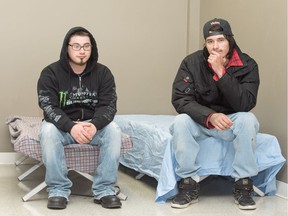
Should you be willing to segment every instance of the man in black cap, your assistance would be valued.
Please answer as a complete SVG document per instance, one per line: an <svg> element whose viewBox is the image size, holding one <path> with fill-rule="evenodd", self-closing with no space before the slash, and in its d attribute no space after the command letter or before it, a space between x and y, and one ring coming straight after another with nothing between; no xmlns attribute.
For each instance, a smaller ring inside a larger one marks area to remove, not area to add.
<svg viewBox="0 0 288 216"><path fill-rule="evenodd" d="M200 148L198 140L208 137L214 137L217 139L232 142L235 152L231 175L235 180L233 191L234 198L240 209L256 209L256 205L252 198L253 186L252 177L258 174L258 170L254 152L259 125L257 118L249 111L255 107L259 85L258 65L253 59L246 54L241 52L234 39L230 24L225 20L216 18L209 21L204 25L203 30L205 44L204 48L189 55L183 60L173 83L172 103L179 115L176 116L175 122L171 128L173 139L173 149L175 153L176 165L175 172L181 179L178 183L179 187L178 194L173 198L171 206L174 208L184 208L198 201L199 189L199 178L198 171L201 170L201 164L198 164L196 159Z"/></svg>

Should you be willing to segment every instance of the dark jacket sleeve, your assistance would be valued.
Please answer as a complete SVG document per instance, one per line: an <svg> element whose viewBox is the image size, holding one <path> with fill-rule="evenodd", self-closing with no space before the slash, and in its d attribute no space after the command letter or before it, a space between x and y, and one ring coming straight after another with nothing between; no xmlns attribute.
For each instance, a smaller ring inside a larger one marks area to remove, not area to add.
<svg viewBox="0 0 288 216"><path fill-rule="evenodd" d="M92 120L90 121L96 126L97 130L99 130L103 128L107 125L113 120L117 110L116 104L117 100L116 87L115 83L114 78L110 70L106 67L105 66L104 72L102 75L101 79L101 83L99 83L100 88L99 91L98 103Z"/></svg>
<svg viewBox="0 0 288 216"><path fill-rule="evenodd" d="M243 61L245 65L238 71L234 71L232 67L230 71L229 69L223 77L216 82L216 84L222 93L227 102L232 108L236 112L247 112L256 106L258 89L260 83L258 67L257 63L251 58L244 54L245 59L244 57Z"/></svg>
<svg viewBox="0 0 288 216"><path fill-rule="evenodd" d="M44 119L49 122L53 123L57 128L65 132L70 132L71 128L73 127L75 123L66 115L60 107L59 102L59 97L58 93L59 91L58 86L59 86L56 80L55 75L55 74L49 65L48 67L44 68L41 74L37 84L38 100L39 107L43 110L44 114Z"/></svg>
<svg viewBox="0 0 288 216"><path fill-rule="evenodd" d="M186 57L182 62L179 68L172 86L172 103L174 107L178 113L185 113L188 115L198 123L205 127L206 127L206 119L211 113L215 111L207 106L202 105L196 101L197 95L195 85L193 80L193 76L190 69L200 70L200 65L196 63L196 64L189 62L189 58ZM189 68L188 66L189 63Z"/></svg>

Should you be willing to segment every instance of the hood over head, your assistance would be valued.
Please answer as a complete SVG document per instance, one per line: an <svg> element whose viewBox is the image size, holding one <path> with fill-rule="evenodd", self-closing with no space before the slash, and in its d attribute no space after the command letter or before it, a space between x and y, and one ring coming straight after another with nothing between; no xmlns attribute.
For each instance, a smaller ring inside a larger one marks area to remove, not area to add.
<svg viewBox="0 0 288 216"><path fill-rule="evenodd" d="M93 36L88 30L83 27L79 26L78 26L70 29L67 33L63 41L63 43L60 55L60 59L61 63L68 64L69 64L69 59L67 51L67 47L70 39L72 35L76 32L81 31L87 32L90 38L91 43L92 47L91 55L89 60L88 61L88 65L91 65L91 63L97 63L98 59L98 50L97 46L96 41Z"/></svg>

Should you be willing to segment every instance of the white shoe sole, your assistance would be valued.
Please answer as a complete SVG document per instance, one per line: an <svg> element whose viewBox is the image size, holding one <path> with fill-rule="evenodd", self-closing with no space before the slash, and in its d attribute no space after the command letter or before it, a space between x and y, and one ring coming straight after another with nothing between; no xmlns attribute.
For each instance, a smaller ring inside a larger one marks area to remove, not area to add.
<svg viewBox="0 0 288 216"><path fill-rule="evenodd" d="M254 205L250 205L244 206L240 205L238 201L236 200L235 199L235 203L238 205L239 209L244 210L255 210L256 208L256 204Z"/></svg>
<svg viewBox="0 0 288 216"><path fill-rule="evenodd" d="M192 201L184 205L177 204L175 203L171 203L171 207L174 208L176 208L181 209L186 208L191 204L197 203L198 201L198 199L194 200L192 200Z"/></svg>

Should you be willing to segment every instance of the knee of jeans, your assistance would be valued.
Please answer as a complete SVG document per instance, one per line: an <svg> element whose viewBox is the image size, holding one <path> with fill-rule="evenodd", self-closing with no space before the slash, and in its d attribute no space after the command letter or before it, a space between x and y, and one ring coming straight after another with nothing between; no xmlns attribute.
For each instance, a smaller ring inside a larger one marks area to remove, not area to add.
<svg viewBox="0 0 288 216"><path fill-rule="evenodd" d="M236 121L236 124L240 124L244 126L245 127L254 127L255 131L258 131L259 129L259 123L256 117L253 113L249 112L240 112L239 114L238 112L238 117Z"/></svg>
<svg viewBox="0 0 288 216"><path fill-rule="evenodd" d="M54 154L59 150L59 146L60 144L62 148L61 135L61 133L57 127L53 124L48 122L42 122L42 123L39 136L40 140L40 143L43 154Z"/></svg>
<svg viewBox="0 0 288 216"><path fill-rule="evenodd" d="M114 122L109 123L105 128L107 134L108 133L112 135L113 136L120 136L121 138L121 130L119 126Z"/></svg>
<svg viewBox="0 0 288 216"><path fill-rule="evenodd" d="M109 148L109 150L112 154L113 153L113 151L116 156L120 154L121 142L121 130L119 126L114 122L112 122L106 126L105 129L105 134L102 141L103 146L104 146L107 148Z"/></svg>
<svg viewBox="0 0 288 216"><path fill-rule="evenodd" d="M192 121L190 120L192 120L191 117L186 114L180 114L176 116L174 122L174 124L175 126L186 127L191 124Z"/></svg>
<svg viewBox="0 0 288 216"><path fill-rule="evenodd" d="M194 135L192 136L198 136L199 134L199 126L189 115L185 114L180 114L175 117L174 124L171 126L170 131L172 134L177 133L183 133L184 131L188 131Z"/></svg>
<svg viewBox="0 0 288 216"><path fill-rule="evenodd" d="M48 138L52 136L52 137L59 132L59 131L55 125L49 122L43 121L41 125L39 137L40 135L40 138L43 138L48 137Z"/></svg>

